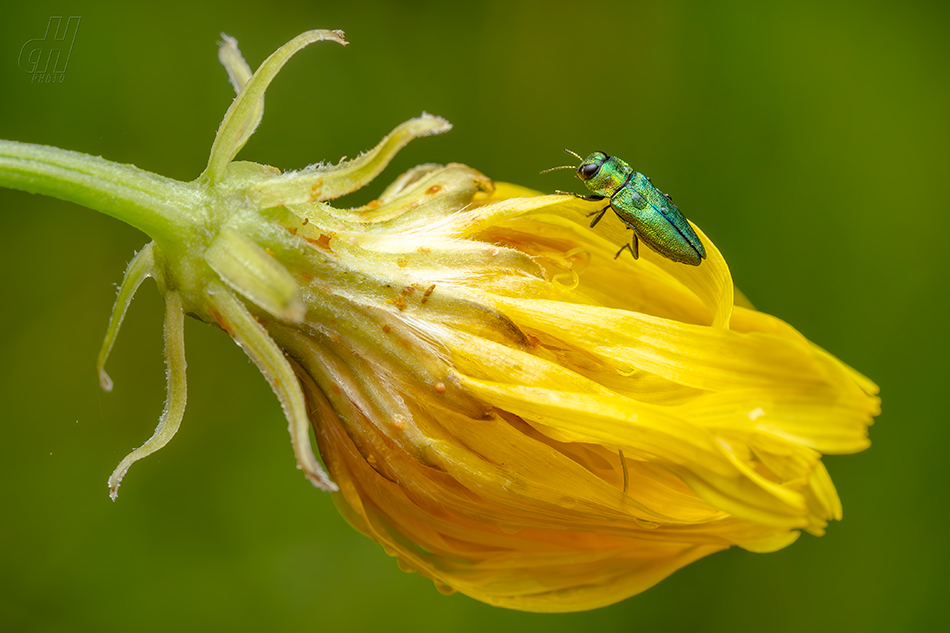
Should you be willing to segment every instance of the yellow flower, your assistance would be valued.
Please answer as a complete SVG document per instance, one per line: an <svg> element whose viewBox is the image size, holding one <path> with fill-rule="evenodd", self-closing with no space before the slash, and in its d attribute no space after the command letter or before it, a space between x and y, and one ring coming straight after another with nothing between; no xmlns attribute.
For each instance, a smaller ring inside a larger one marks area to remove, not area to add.
<svg viewBox="0 0 950 633"><path fill-rule="evenodd" d="M604 606L644 590L684 564L733 545L761 553L792 543L802 529L819 536L830 519L841 519L841 506L820 454L857 452L867 447L866 427L879 409L875 386L775 318L734 304L732 280L720 253L701 232L710 256L699 268L683 267L646 250L638 261L612 258L616 245L585 225L589 204L500 184L489 196L474 191L454 213L426 216L422 195L432 180L421 181L414 195L383 199L400 215L336 234L336 240L385 253L352 262L378 281L361 292L338 286L325 288L328 297L347 297L332 310L338 321L305 329L276 326L271 333L293 359L309 402L322 456L340 490L336 502L350 522L399 558L401 566L490 604L533 611L570 611ZM380 284L390 292L373 297Z"/></svg>
<svg viewBox="0 0 950 633"><path fill-rule="evenodd" d="M588 215L603 205L497 183L465 165L421 165L402 175L371 204L347 210L327 203L372 181L407 141L451 127L441 118L425 115L397 127L375 149L353 160L281 174L276 168L232 160L262 119L264 90L291 54L315 40L344 41L340 32L313 31L288 42L252 74L232 39L225 37L220 54L238 94L218 132L207 169L195 182L182 183L72 152L0 141L0 184L77 201L139 226L155 239L130 264L100 358L101 383L112 388L102 368L130 298L146 276L153 276L166 298L167 407L154 437L124 460L109 481L113 495L130 464L164 445L176 430L186 403L182 319L186 313L226 330L260 368L284 406L299 467L314 484L331 492L345 518L399 559L400 567L429 576L441 591L458 591L489 604L531 611L571 611L601 607L642 591L691 561L734 545L756 552L775 551L793 542L802 530L821 536L829 520L841 518L841 504L820 456L856 452L868 447L867 427L879 410L876 386L779 320L736 300L731 275L719 251L697 227L708 258L697 268L674 263L645 248L638 259L613 256L624 237L616 217L590 229ZM320 466L309 444L311 424L328 474Z"/></svg>

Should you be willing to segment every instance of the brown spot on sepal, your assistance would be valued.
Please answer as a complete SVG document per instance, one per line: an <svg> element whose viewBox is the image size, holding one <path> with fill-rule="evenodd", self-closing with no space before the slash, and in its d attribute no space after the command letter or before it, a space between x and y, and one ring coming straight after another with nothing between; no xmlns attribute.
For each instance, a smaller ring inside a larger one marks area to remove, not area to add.
<svg viewBox="0 0 950 633"><path fill-rule="evenodd" d="M210 311L212 316L221 329L225 331L227 334L233 338L233 330L230 326L217 311L212 309Z"/></svg>
<svg viewBox="0 0 950 633"><path fill-rule="evenodd" d="M401 311L407 307L407 303L404 296L400 294L393 299L387 300L387 303L391 304L397 307Z"/></svg>
<svg viewBox="0 0 950 633"><path fill-rule="evenodd" d="M319 201L322 187L323 183L323 179L318 179L311 187L309 197L311 202L315 202Z"/></svg>
<svg viewBox="0 0 950 633"><path fill-rule="evenodd" d="M333 252L330 246L330 241L336 235L333 233L329 234L331 235L321 234L319 238L315 239L307 237L304 237L305 240L315 246L329 252Z"/></svg>

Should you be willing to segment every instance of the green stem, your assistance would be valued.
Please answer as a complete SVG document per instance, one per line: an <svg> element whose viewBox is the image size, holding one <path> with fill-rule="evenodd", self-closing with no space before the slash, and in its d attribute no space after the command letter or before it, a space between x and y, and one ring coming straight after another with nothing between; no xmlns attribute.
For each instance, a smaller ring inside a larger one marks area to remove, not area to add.
<svg viewBox="0 0 950 633"><path fill-rule="evenodd" d="M162 177L130 165L115 163L101 158L48 146L0 140L0 186L51 196L87 207L105 213L141 230L156 240L163 241L182 235L182 231L194 225L203 207L198 189L193 185Z"/></svg>

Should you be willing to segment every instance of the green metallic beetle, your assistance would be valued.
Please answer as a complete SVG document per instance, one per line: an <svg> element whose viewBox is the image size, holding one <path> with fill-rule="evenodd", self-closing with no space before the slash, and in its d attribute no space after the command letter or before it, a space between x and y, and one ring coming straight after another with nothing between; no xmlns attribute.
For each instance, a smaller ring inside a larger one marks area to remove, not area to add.
<svg viewBox="0 0 950 633"><path fill-rule="evenodd" d="M673 261L698 266L706 256L706 251L700 239L669 196L656 188L646 176L633 170L626 162L615 156L609 156L602 152L595 152L585 159L570 150L563 150L583 161L576 169L577 175L594 195L567 194L589 201L609 200L607 207L589 214L595 216L590 225L594 227L602 218L608 209L612 209L629 229L633 230L633 239L616 253L615 259L627 248L636 260L639 255L638 238L659 254ZM574 169L574 166L562 166L546 170L541 173L559 169Z"/></svg>

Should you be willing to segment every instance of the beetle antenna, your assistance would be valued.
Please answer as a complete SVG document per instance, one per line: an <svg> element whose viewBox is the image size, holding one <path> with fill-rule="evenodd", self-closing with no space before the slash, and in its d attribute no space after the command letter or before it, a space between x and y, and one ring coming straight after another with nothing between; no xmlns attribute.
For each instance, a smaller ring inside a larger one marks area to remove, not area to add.
<svg viewBox="0 0 950 633"><path fill-rule="evenodd" d="M581 156L574 152L570 150L565 148L564 152L574 156L575 157L582 162L584 160Z"/></svg>
<svg viewBox="0 0 950 633"><path fill-rule="evenodd" d="M570 165L566 165L564 166L560 166L554 167L541 171L540 174L544 174L548 173L552 171L564 169L569 169L573 170L578 169L575 167Z"/></svg>

